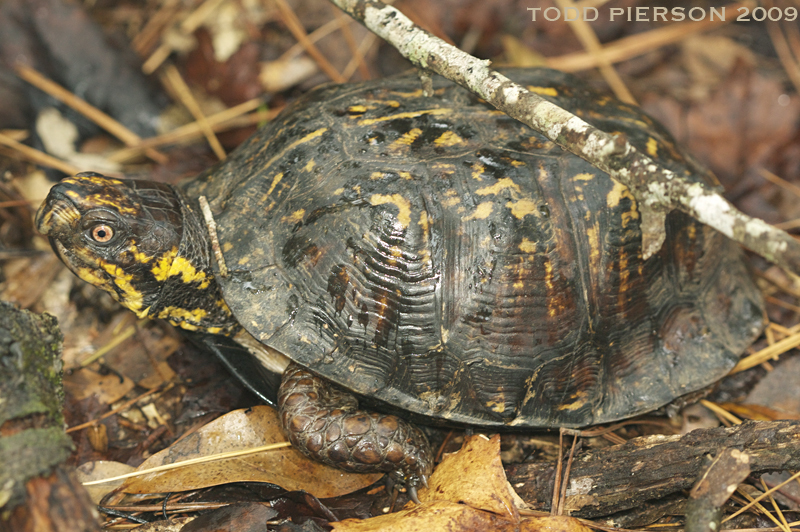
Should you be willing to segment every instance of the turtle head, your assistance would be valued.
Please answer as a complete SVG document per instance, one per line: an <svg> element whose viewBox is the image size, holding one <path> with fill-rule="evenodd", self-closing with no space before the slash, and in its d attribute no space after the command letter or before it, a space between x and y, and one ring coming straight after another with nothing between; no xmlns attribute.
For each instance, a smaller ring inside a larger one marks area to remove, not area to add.
<svg viewBox="0 0 800 532"><path fill-rule="evenodd" d="M93 173L82 173L64 179L53 187L35 216L38 231L48 237L54 250L64 263L81 279L106 291L116 300L140 317L162 318L181 328L229 335L237 326L223 299L211 267L207 234L196 214L176 189L167 184L145 181L116 179Z"/></svg>

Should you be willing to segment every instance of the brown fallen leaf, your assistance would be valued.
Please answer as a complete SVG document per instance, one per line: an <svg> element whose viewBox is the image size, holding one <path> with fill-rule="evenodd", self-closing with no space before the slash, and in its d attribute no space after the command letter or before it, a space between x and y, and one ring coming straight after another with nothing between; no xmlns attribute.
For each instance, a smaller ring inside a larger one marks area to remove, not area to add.
<svg viewBox="0 0 800 532"><path fill-rule="evenodd" d="M525 505L508 482L500 458L500 436L496 435L490 438L483 435L476 435L466 440L461 450L446 457L436 469L429 480L430 488L419 490L420 505L409 504L401 511L364 520L350 519L331 524L336 532L348 532L442 530L465 532L490 530L499 531L587 532L590 531L576 519L564 516L554 516L520 520L518 508Z"/></svg>
<svg viewBox="0 0 800 532"><path fill-rule="evenodd" d="M373 531L414 532L422 530L475 531L485 531L489 530L498 532L518 530L517 523L494 513L476 509L466 505L448 501L434 501L404 509L398 512L363 520L352 519L331 523L335 532L369 532Z"/></svg>
<svg viewBox="0 0 800 532"><path fill-rule="evenodd" d="M103 374L88 368L81 368L64 377L64 389L78 401L93 396L102 404L112 404L126 395L135 385L133 381L122 375L115 373Z"/></svg>
<svg viewBox="0 0 800 532"><path fill-rule="evenodd" d="M444 500L468 505L474 508L495 513L515 521L520 520L517 505L519 498L507 481L500 456L500 435L495 435L489 438L481 434L467 438L461 450L448 456L438 465L429 482L429 489L421 490L419 496L421 502L439 501Z"/></svg>
<svg viewBox="0 0 800 532"><path fill-rule="evenodd" d="M117 476L129 473L135 469L132 466L118 462L101 460L82 464L75 470L79 481L83 483ZM91 499L95 504L99 504L103 497L123 483L119 481L95 485L86 487Z"/></svg>
<svg viewBox="0 0 800 532"><path fill-rule="evenodd" d="M382 475L349 473L312 461L294 449L285 449L203 463L128 479L120 489L127 493L155 493L191 490L233 482L267 482L276 484L288 490L304 490L319 498L334 497L355 491L376 482ZM196 432L146 460L137 470L141 470L223 452L242 450L285 441L276 412L269 406L258 406L231 412L209 423Z"/></svg>
<svg viewBox="0 0 800 532"><path fill-rule="evenodd" d="M525 519L519 524L518 532L590 532L590 529L581 523L575 518L564 516L545 516L543 517L533 517Z"/></svg>

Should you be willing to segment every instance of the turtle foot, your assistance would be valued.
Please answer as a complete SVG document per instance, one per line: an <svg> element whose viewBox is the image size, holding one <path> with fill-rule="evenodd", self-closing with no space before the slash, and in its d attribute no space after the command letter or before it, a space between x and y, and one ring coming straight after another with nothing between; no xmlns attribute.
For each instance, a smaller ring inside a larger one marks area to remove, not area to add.
<svg viewBox="0 0 800 532"><path fill-rule="evenodd" d="M418 428L397 417L358 409L358 402L354 396L292 362L284 372L278 396L278 409L284 429L293 446L308 456L326 464L351 472L388 472L394 481L406 486L412 499L416 499L416 486L426 485L433 466L433 458L427 438Z"/></svg>

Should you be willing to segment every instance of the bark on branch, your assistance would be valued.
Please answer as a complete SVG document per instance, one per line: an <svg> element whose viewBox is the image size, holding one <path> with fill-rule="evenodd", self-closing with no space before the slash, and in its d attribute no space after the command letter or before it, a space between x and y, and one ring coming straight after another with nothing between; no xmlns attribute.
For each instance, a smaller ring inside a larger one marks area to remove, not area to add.
<svg viewBox="0 0 800 532"><path fill-rule="evenodd" d="M629 188L637 200L642 217L643 248L645 258L657 252L664 240L664 220L667 213L676 207L771 261L800 276L800 244L787 233L741 212L714 190L696 183L690 183L674 173L659 166L651 158L635 149L623 135L613 135L600 130L489 68L489 61L479 60L419 28L395 8L374 0L330 0L336 5L393 46L416 66L439 74L472 91L503 112L533 128L563 148L583 158Z"/></svg>
<svg viewBox="0 0 800 532"><path fill-rule="evenodd" d="M651 436L632 439L624 444L581 453L573 460L564 508L568 514L588 518L603 516L637 507L648 501L661 498L691 488L703 468L707 456L717 456L725 449L735 449L749 456L750 469L754 473L800 469L800 422L793 421L775 422L748 422L729 428L718 428L693 431L684 436ZM538 510L549 510L557 465L550 463L529 463L509 466L506 471L510 483L524 500Z"/></svg>

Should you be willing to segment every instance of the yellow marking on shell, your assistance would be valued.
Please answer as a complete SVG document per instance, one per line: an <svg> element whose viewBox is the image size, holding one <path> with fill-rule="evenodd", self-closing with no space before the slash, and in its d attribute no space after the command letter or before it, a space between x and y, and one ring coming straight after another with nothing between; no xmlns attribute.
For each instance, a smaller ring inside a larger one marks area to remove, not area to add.
<svg viewBox="0 0 800 532"><path fill-rule="evenodd" d="M134 287L130 282L133 278L133 274L126 274L123 269L114 264L108 263L104 261L100 261L100 265L113 279L114 284L123 292L124 299L119 302L139 315L143 302L143 294Z"/></svg>
<svg viewBox="0 0 800 532"><path fill-rule="evenodd" d="M554 277L553 272L553 265L550 260L546 260L544 264L545 270L545 284L549 295L554 291L554 285L553 281ZM559 306L557 304L550 304L551 302L555 303L555 301L548 298L548 314L550 317L554 317L558 315L559 310Z"/></svg>
<svg viewBox="0 0 800 532"><path fill-rule="evenodd" d="M233 249L233 244L230 242L225 242L222 247L223 252L228 252Z"/></svg>
<svg viewBox="0 0 800 532"><path fill-rule="evenodd" d="M479 195L495 195L504 190L509 189L517 193L521 193L520 187L509 177L498 179L493 185L478 189L474 192Z"/></svg>
<svg viewBox="0 0 800 532"><path fill-rule="evenodd" d="M276 187L280 182L284 176L285 175L281 172L274 176L271 184L266 194L266 196L270 196Z"/></svg>
<svg viewBox="0 0 800 532"><path fill-rule="evenodd" d="M463 144L466 142L460 136L455 133L451 131L447 131L434 140L434 145L440 147L451 147L459 144Z"/></svg>
<svg viewBox="0 0 800 532"><path fill-rule="evenodd" d="M413 128L405 133L393 142L389 147L390 150L400 150L410 145L422 134L422 130L419 128Z"/></svg>
<svg viewBox="0 0 800 532"><path fill-rule="evenodd" d="M521 199L515 202L509 201L506 205L511 211L513 216L520 220L529 215L534 215L538 212L536 203L529 199Z"/></svg>
<svg viewBox="0 0 800 532"><path fill-rule="evenodd" d="M626 186L614 180L614 185L607 195L606 200L609 208L615 208L620 204L621 199L625 198L629 199L633 202L635 202L635 198Z"/></svg>
<svg viewBox="0 0 800 532"><path fill-rule="evenodd" d="M396 245L395 245L390 248L390 251L392 256L397 258L402 257L402 251L400 247Z"/></svg>
<svg viewBox="0 0 800 532"><path fill-rule="evenodd" d="M199 282L198 289L204 289L208 287L210 282L204 271L198 271L191 262L184 258L179 256L174 259L170 268L168 277L171 277L180 275L182 282L187 284L195 282Z"/></svg>
<svg viewBox="0 0 800 532"><path fill-rule="evenodd" d="M391 107L396 107L394 108L400 107L400 102L396 100L386 100L381 102Z"/></svg>
<svg viewBox="0 0 800 532"><path fill-rule="evenodd" d="M407 118L413 118L426 115L439 115L452 113L452 109L448 108L436 108L432 109L400 113L372 119L364 119L358 122L359 125L371 125L377 123Z"/></svg>
<svg viewBox="0 0 800 532"><path fill-rule="evenodd" d="M658 157L658 141L652 137L647 137L647 154L651 157Z"/></svg>
<svg viewBox="0 0 800 532"><path fill-rule="evenodd" d="M612 190L607 194L606 199L608 207L613 209L619 206L620 202L624 197L631 201L631 209L620 214L623 228L626 228L632 221L640 219L635 198L627 187L615 181Z"/></svg>
<svg viewBox="0 0 800 532"><path fill-rule="evenodd" d="M238 265L244 265L246 264L250 261L250 257L246 255L247 256L244 256L238 260Z"/></svg>
<svg viewBox="0 0 800 532"><path fill-rule="evenodd" d="M329 129L326 127L314 131L293 142L284 148L278 153L273 156L261 169L267 169L277 160L284 158L286 153L287 153L296 147L311 141L323 135ZM279 136L280 133L276 133L275 137Z"/></svg>
<svg viewBox="0 0 800 532"><path fill-rule="evenodd" d="M576 410L581 408L586 405L587 393L584 391L579 391L572 396L575 398L575 401L571 403L561 405L557 408L562 411L567 410Z"/></svg>
<svg viewBox="0 0 800 532"><path fill-rule="evenodd" d="M523 161L515 160L511 160L511 162L512 166L517 167L521 167L526 165L527 164Z"/></svg>
<svg viewBox="0 0 800 532"><path fill-rule="evenodd" d="M302 221L305 214L305 209L300 209L295 211L290 215L282 217L281 221L285 223L298 223Z"/></svg>
<svg viewBox="0 0 800 532"><path fill-rule="evenodd" d="M482 182L482 178L481 176L485 170L485 166L481 163L477 162L472 164L472 178Z"/></svg>
<svg viewBox="0 0 800 532"><path fill-rule="evenodd" d="M72 190L68 190L67 192L66 190L66 195L73 199L78 200L79 200L83 197L76 191Z"/></svg>
<svg viewBox="0 0 800 532"><path fill-rule="evenodd" d="M431 258L429 245L430 235L430 226L427 212L423 210L420 213L420 217L418 224L422 230L422 238L424 245L420 252L422 261L425 263L430 262Z"/></svg>
<svg viewBox="0 0 800 532"><path fill-rule="evenodd" d="M157 281L165 281L169 276L171 266L178 252L177 247L172 247L171 249L163 254L157 259L156 264L152 267L151 271Z"/></svg>
<svg viewBox="0 0 800 532"><path fill-rule="evenodd" d="M533 86L527 86L528 90L536 94L550 96L554 97L558 96L558 92L555 88L551 87Z"/></svg>
<svg viewBox="0 0 800 532"><path fill-rule="evenodd" d="M385 195L381 194L373 194L370 198L371 205L394 204L398 209L397 219L404 228L407 228L411 220L411 206L409 201L400 194Z"/></svg>
<svg viewBox="0 0 800 532"><path fill-rule="evenodd" d="M368 108L364 105L353 105L348 108L348 112L355 113L363 113L367 112Z"/></svg>
<svg viewBox="0 0 800 532"><path fill-rule="evenodd" d="M409 172L405 171L401 171L397 173L402 179L407 180L413 180L413 177Z"/></svg>
<svg viewBox="0 0 800 532"><path fill-rule="evenodd" d="M337 189L333 192L333 195L340 195L346 190L342 187L341 187Z"/></svg>
<svg viewBox="0 0 800 532"><path fill-rule="evenodd" d="M371 173L370 178L372 180L379 180L383 178L385 173L377 171Z"/></svg>
<svg viewBox="0 0 800 532"><path fill-rule="evenodd" d="M493 202L483 202L478 205L472 214L462 218L462 221L466 221L480 219L485 219L492 213L493 207Z"/></svg>
<svg viewBox="0 0 800 532"><path fill-rule="evenodd" d="M500 413L501 413L505 411L505 403L501 401L489 401L486 403L486 407L495 412Z"/></svg>
<svg viewBox="0 0 800 532"><path fill-rule="evenodd" d="M574 176L573 175L573 180L578 181L590 181L594 179L595 178L595 174L589 173L581 173Z"/></svg>
<svg viewBox="0 0 800 532"><path fill-rule="evenodd" d="M534 253L536 249L536 242L530 240L524 237L522 241L518 246L520 250L524 253Z"/></svg>
<svg viewBox="0 0 800 532"><path fill-rule="evenodd" d="M455 165L448 163L437 162L431 166L435 170L440 171L446 174L450 174L455 173Z"/></svg>
<svg viewBox="0 0 800 532"><path fill-rule="evenodd" d="M597 264L599 260L600 254L600 247L598 227L594 226L586 229L586 234L590 249L589 259L592 264Z"/></svg>

